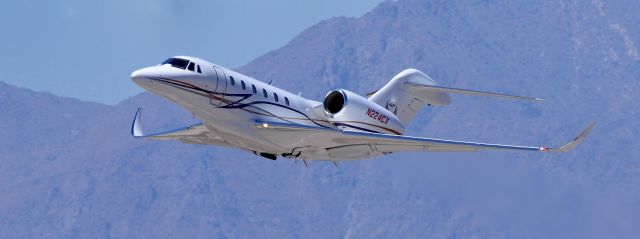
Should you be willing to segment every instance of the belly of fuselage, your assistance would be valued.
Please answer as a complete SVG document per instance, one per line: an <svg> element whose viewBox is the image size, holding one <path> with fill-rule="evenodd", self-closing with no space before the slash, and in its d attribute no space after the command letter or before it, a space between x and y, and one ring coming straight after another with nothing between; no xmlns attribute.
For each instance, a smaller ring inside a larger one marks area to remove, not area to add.
<svg viewBox="0 0 640 239"><path fill-rule="evenodd" d="M290 152L290 148L272 141L255 126L255 117L249 112L240 108L225 108L223 104L218 105L212 104L211 99L202 95L192 94L188 92L176 92L164 96L170 100L178 104L189 111L193 113L199 118L204 121L205 125L212 130L214 134L225 139L230 144L236 147L251 151L261 152L275 154L280 154Z"/></svg>
<svg viewBox="0 0 640 239"><path fill-rule="evenodd" d="M309 159L331 159L325 148L331 145L321 139L314 143L309 143L307 132L298 132L260 129L256 124L256 119L268 121L296 123L314 125L307 120L303 120L290 122L292 118L305 118L300 115L290 112L283 108L267 104L250 104L246 107L228 107L230 102L234 102L230 98L222 100L225 102L213 101L205 94L167 85L160 88L156 86L154 92L181 106L201 119L213 134L224 139L229 145L250 151L280 155L295 155L303 151L302 156ZM255 103L250 98L242 101Z"/></svg>

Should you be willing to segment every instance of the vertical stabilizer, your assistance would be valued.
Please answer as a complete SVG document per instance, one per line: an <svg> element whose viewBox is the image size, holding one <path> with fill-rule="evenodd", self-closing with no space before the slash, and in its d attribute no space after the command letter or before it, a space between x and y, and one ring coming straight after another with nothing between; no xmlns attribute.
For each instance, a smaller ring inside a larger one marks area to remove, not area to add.
<svg viewBox="0 0 640 239"><path fill-rule="evenodd" d="M404 125L408 125L418 112L426 105L448 105L450 102L450 97L447 93L438 91L426 91L417 89L411 86L417 84L421 85L438 86L438 84L428 76L419 70L413 69L408 69L401 72L390 80L388 83L369 97L370 100L386 108L391 112L397 115Z"/></svg>

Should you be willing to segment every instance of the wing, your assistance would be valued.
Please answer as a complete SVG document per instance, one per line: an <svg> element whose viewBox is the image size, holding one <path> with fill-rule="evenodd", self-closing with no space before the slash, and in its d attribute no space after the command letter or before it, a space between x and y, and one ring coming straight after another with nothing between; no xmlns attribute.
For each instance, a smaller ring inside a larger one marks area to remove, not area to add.
<svg viewBox="0 0 640 239"><path fill-rule="evenodd" d="M585 139L596 123L591 124L576 137L568 143L560 147L526 146L483 143L418 137L385 134L365 132L360 132L301 125L296 124L256 121L256 127L266 129L270 129L290 131L306 131L310 135L316 134L317 137L330 138L337 146L327 149L330 150L347 147L358 148L365 146L378 153L385 153L409 151L429 151L452 152L472 152L480 150L512 150L529 151L552 152L567 152L571 150Z"/></svg>
<svg viewBox="0 0 640 239"><path fill-rule="evenodd" d="M197 144L225 145L229 145L221 138L214 135L203 123L199 123L178 128L158 133L148 134L143 134L140 123L142 109L138 108L134 117L131 129L131 135L135 138L143 138L157 140L179 140L184 143Z"/></svg>

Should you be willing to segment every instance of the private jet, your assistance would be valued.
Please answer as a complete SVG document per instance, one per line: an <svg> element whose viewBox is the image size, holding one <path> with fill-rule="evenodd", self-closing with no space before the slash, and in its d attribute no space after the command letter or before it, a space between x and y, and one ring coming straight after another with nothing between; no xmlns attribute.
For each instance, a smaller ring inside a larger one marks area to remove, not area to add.
<svg viewBox="0 0 640 239"><path fill-rule="evenodd" d="M198 58L185 56L176 56L168 59L158 65L140 69L133 72L130 77L134 83L147 90L179 105L190 112L203 122L160 133L146 134L141 130L141 107L135 114L131 129L132 137L159 140L178 140L184 143L209 145L239 148L275 161L278 157L301 159L308 166L307 160L329 160L335 162L342 160L365 159L398 152L425 151L442 152L473 152L481 150L511 150L545 152L568 152L584 140L593 127L593 122L571 141L561 147L523 146L475 142L408 136L404 135L407 126L421 109L427 106L445 106L451 103L450 94L461 94L531 101L541 101L536 98L446 87L440 86L426 74L416 69L408 69L399 73L381 88L365 97L344 89L339 89L328 92L322 102L306 99L299 94L295 94Z"/></svg>

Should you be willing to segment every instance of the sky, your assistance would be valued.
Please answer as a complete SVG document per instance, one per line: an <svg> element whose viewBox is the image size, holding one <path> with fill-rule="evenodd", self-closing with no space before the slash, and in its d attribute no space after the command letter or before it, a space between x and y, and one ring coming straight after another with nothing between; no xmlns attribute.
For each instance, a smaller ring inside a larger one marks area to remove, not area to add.
<svg viewBox="0 0 640 239"><path fill-rule="evenodd" d="M338 0L276 0L264 1L258 0L214 1L198 0L62 0L58 1L8 0L0 10L0 30L2 34L0 49L0 81L35 90L52 92L57 95L110 104L114 104L143 91L129 80L130 72L138 68L156 64L173 55L186 55L195 56L231 68L242 66L257 57L282 46L306 28L323 20L336 16L360 17L383 0L342 1Z"/></svg>

